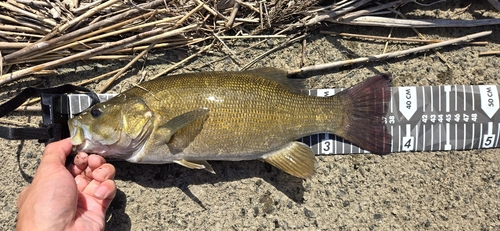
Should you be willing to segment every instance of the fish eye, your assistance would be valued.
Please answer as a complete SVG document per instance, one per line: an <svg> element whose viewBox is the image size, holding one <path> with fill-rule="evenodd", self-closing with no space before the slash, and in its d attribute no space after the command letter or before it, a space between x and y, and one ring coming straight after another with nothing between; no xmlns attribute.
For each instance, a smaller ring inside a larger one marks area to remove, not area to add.
<svg viewBox="0 0 500 231"><path fill-rule="evenodd" d="M102 114L102 110L99 108L92 108L90 112L90 114L91 114L93 118L97 118Z"/></svg>

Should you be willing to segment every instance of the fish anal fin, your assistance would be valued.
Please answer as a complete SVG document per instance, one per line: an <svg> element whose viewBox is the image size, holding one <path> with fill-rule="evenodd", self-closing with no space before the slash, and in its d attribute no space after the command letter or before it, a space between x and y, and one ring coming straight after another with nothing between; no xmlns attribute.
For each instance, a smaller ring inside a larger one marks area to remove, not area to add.
<svg viewBox="0 0 500 231"><path fill-rule="evenodd" d="M315 172L316 163L316 159L312 151L309 146L299 142L292 142L283 148L265 155L263 158L264 161L282 170L291 175L301 178L308 178L312 176Z"/></svg>
<svg viewBox="0 0 500 231"><path fill-rule="evenodd" d="M364 149L376 154L388 154L391 150L391 143L392 137L387 131L383 118L386 115L391 97L391 93L390 84L392 79L389 73L372 77L363 82L356 85L337 94L331 97L340 97L344 107L345 115L338 131L336 134Z"/></svg>
<svg viewBox="0 0 500 231"><path fill-rule="evenodd" d="M201 160L188 160L182 159L180 160L174 160L173 162L182 166L192 169L203 169L213 174L215 174L215 172L211 166L207 161Z"/></svg>

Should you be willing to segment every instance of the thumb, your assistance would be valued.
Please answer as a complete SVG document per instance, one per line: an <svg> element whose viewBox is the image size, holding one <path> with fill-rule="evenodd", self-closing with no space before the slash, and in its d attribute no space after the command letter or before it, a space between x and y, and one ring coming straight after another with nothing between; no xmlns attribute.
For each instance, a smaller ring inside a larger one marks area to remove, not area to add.
<svg viewBox="0 0 500 231"><path fill-rule="evenodd" d="M72 147L72 145L69 137L65 139L51 143L48 145L46 147L41 160L40 166L53 164L64 165L67 157L71 151Z"/></svg>

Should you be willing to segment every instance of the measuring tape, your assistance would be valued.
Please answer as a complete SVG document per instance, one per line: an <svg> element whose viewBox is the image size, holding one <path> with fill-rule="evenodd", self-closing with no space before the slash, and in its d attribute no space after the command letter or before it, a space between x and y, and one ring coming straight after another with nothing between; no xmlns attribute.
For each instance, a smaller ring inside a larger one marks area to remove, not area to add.
<svg viewBox="0 0 500 231"><path fill-rule="evenodd" d="M392 136L392 147L391 152L422 151L467 150L499 147L500 125L500 116L498 112L500 103L497 85L454 85L452 86L403 87L392 87L392 96L386 117L384 118L388 131ZM320 155L367 153L368 152L332 134L323 133L305 137L300 140L310 146L315 154ZM67 97L70 115L84 111L92 102L87 95L74 94ZM324 97L333 95L343 89L321 89L317 90L309 90L309 95ZM114 96L113 94L102 94L98 96L104 101Z"/></svg>

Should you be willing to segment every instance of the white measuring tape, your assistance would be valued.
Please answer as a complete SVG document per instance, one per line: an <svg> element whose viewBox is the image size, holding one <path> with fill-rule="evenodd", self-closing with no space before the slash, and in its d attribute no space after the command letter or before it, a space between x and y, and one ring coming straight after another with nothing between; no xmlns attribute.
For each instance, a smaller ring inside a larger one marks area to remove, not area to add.
<svg viewBox="0 0 500 231"><path fill-rule="evenodd" d="M392 136L392 152L421 151L467 150L499 147L500 125L500 113L497 113L500 107L500 103L497 85L454 85L452 86L405 87L392 87L392 97L385 120L388 131ZM318 134L302 138L301 141L309 145L316 155L367 153L368 152L343 140L343 139L332 134ZM85 110L91 103L89 96L76 94L68 96L70 113L75 114ZM321 89L319 90L309 90L309 95L320 96L329 96L341 91L343 89ZM98 96L104 101L114 96L113 94L102 94Z"/></svg>

